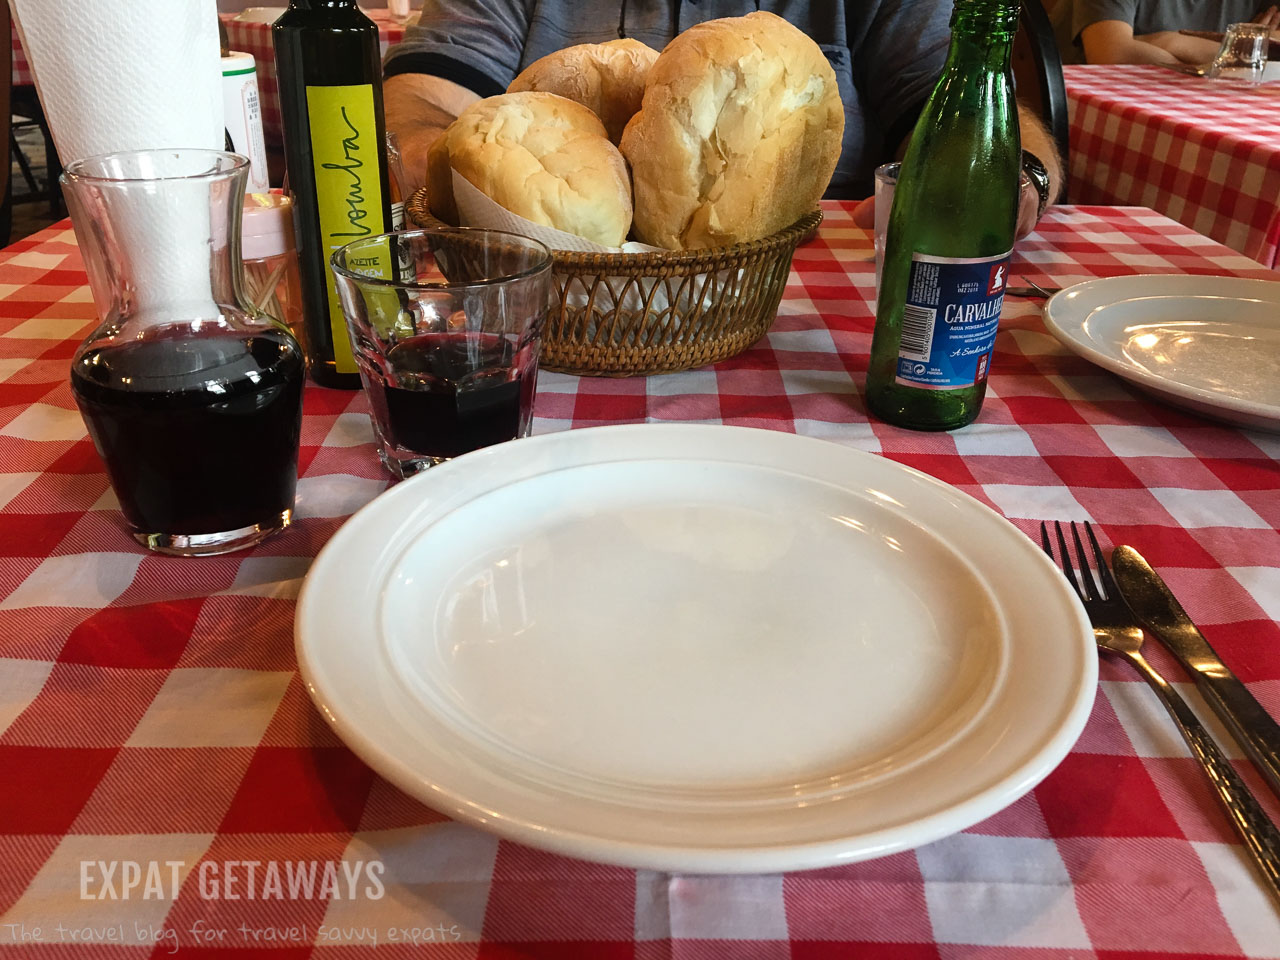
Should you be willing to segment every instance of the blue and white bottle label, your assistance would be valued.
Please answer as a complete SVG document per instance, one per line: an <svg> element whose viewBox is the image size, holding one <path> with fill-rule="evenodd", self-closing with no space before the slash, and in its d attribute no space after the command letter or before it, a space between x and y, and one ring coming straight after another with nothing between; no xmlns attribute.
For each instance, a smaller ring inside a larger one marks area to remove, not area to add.
<svg viewBox="0 0 1280 960"><path fill-rule="evenodd" d="M1010 253L987 258L948 258L916 253L913 257L903 315L896 383L917 388L944 390L974 386L986 379L996 336L1006 283Z"/></svg>

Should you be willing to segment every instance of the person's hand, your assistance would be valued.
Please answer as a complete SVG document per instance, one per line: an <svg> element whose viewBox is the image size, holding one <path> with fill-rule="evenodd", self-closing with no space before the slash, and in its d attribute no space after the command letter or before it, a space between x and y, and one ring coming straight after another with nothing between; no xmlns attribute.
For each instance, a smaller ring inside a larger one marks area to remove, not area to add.
<svg viewBox="0 0 1280 960"><path fill-rule="evenodd" d="M852 218L855 225L870 230L874 230L875 222L875 204L874 195L857 202L852 212Z"/></svg>
<svg viewBox="0 0 1280 960"><path fill-rule="evenodd" d="M1020 174L1020 186L1019 207L1015 235L1015 239L1021 239L1033 231L1038 221L1039 195L1031 181L1025 174Z"/></svg>
<svg viewBox="0 0 1280 960"><path fill-rule="evenodd" d="M396 131L398 145L400 152L405 191L410 195L427 182L428 157L429 149L443 131L443 129L412 126L402 127Z"/></svg>
<svg viewBox="0 0 1280 960"><path fill-rule="evenodd" d="M447 80L423 74L400 74L387 78L383 85L383 99L387 129L396 134L405 178L409 191L427 182L428 151L435 141L466 106L480 99L477 94Z"/></svg>
<svg viewBox="0 0 1280 960"><path fill-rule="evenodd" d="M1254 18L1253 22L1266 26L1269 31L1271 31L1272 39L1280 40L1280 8L1273 4Z"/></svg>

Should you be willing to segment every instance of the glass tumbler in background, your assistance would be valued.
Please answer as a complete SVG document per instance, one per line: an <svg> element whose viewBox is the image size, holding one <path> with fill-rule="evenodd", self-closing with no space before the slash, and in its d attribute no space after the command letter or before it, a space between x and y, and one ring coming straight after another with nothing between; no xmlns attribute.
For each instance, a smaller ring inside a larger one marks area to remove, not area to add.
<svg viewBox="0 0 1280 960"><path fill-rule="evenodd" d="M885 241L896 186L901 166L900 162L896 161L880 165L875 172L874 215L874 243L877 298L879 290Z"/></svg>
<svg viewBox="0 0 1280 960"><path fill-rule="evenodd" d="M1219 79L1233 79L1255 84L1263 81L1266 68L1269 40L1269 30L1265 25L1256 23L1237 23L1229 26L1217 55L1205 72L1206 76Z"/></svg>
<svg viewBox="0 0 1280 960"><path fill-rule="evenodd" d="M541 333L549 305L552 259L549 249L533 239L499 231L461 228L420 230L361 238L335 252L332 262L356 360L370 401L381 461L393 475L402 478L471 450L528 435L531 425Z"/></svg>

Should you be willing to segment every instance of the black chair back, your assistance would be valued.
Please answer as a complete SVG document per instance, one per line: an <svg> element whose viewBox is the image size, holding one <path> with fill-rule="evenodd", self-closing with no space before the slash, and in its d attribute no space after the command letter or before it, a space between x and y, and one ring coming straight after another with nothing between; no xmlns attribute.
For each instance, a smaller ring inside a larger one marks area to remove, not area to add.
<svg viewBox="0 0 1280 960"><path fill-rule="evenodd" d="M6 158L0 173L0 247L9 244L12 228L12 188L11 177L12 159L11 155L12 113L11 93L12 89L12 62L11 15L8 3L0 3L0 43L3 47L0 57L0 125L2 129Z"/></svg>
<svg viewBox="0 0 1280 960"><path fill-rule="evenodd" d="M1051 20L1041 0L1023 0L1020 27L1015 43L1013 58L1015 79L1017 83L1019 100L1038 113L1056 144L1063 163L1064 171L1069 169L1069 121L1066 91L1060 54ZM1058 202L1066 201L1065 192Z"/></svg>

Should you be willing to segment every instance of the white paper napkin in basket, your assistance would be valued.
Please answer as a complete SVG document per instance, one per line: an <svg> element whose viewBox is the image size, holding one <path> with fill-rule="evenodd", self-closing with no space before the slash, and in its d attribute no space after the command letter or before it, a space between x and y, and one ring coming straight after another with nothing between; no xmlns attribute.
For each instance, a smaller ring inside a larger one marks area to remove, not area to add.
<svg viewBox="0 0 1280 960"><path fill-rule="evenodd" d="M460 225L502 230L539 240L553 250L563 250L576 252L629 253L667 252L664 248L633 242L624 243L621 247L611 247L596 243L580 236L536 223L511 212L491 199L474 186L454 169L452 176L455 203L458 211Z"/></svg>

